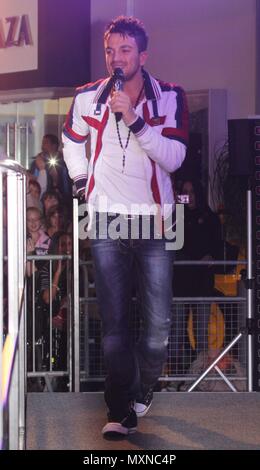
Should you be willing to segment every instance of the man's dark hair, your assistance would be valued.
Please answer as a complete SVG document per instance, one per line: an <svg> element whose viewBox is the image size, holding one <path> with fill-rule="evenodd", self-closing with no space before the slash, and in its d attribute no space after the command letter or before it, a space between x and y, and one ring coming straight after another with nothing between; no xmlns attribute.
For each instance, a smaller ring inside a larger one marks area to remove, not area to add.
<svg viewBox="0 0 260 470"><path fill-rule="evenodd" d="M48 139L51 144L55 146L56 146L57 150L59 146L59 140L57 136L53 134L46 134L45 133L44 138Z"/></svg>
<svg viewBox="0 0 260 470"><path fill-rule="evenodd" d="M148 36L145 30L143 23L139 20L137 18L124 16L119 16L110 22L107 26L105 30L104 36L104 40L106 40L110 34L115 33L119 33L124 37L127 35L135 38L138 47L139 53L147 50L148 40Z"/></svg>

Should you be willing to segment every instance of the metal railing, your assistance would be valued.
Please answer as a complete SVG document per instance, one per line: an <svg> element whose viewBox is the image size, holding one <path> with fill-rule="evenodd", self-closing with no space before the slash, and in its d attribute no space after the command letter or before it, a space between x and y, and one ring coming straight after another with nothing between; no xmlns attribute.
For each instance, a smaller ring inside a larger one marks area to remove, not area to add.
<svg viewBox="0 0 260 470"><path fill-rule="evenodd" d="M220 347L215 349L214 353L210 358L210 368L207 359L200 374L198 384L202 379L202 375L206 368L205 380L223 380L229 389L236 391L228 379L232 377L232 366L235 366L235 379L244 380L248 391L252 391L252 355L251 332L248 328L248 318L252 303L246 287L242 295L233 296L190 298L185 297L173 298L173 309L183 308L184 303L202 305L222 310L222 315L229 317L229 323L222 328L226 329L222 334L222 343ZM74 341L75 349L74 382L79 390L80 383L94 381L100 382L104 380L105 374L102 349L101 345L102 339L101 325L93 280L89 283L88 270L92 261L79 261L78 229L78 201L74 199L73 216L74 236L74 262ZM248 217L248 261L187 261L181 261L174 263L185 265L216 266L235 267L243 264L247 269L247 277L250 277L251 258L249 254L249 247L252 242L250 229L251 225L250 217ZM84 289L84 295L79 298L79 264L84 277L83 283ZM230 367L225 368L225 374L220 368L221 361L224 356L230 359ZM140 326L140 315L135 315L136 324L132 323L134 335L138 334ZM171 381L173 377L165 370L160 380ZM185 380L198 380L198 373L189 376L186 369L185 374ZM170 335L170 342L168 364L171 360L171 349L175 344ZM205 349L206 351L209 337L205 337ZM241 359L245 367L238 370ZM248 202L248 215L251 209ZM132 302L132 308L136 303Z"/></svg>
<svg viewBox="0 0 260 470"><path fill-rule="evenodd" d="M210 310L211 316L218 317L213 326L216 330L215 335L215 342L217 346L212 346L212 321L209 325L210 334L205 333L203 351L211 353L206 358L201 358L201 368L197 370L193 367L197 360L195 348L192 342L192 327L189 327L189 334L180 338L185 350L180 364L176 364L176 340L173 327L169 338L168 361L160 380L164 382L178 381L193 382L197 379L198 375L208 369L209 361L216 361L216 356L223 355L223 351L234 338L239 334L239 342L226 351L229 356L228 366L221 370L218 363L223 358L219 356L211 374L206 374L205 381L224 381L228 388L233 389L228 380L242 381L246 384L250 383L246 370L247 364L250 360L246 344L246 323L248 304L245 286L243 292L236 295L223 295L219 297L173 297L172 313L173 323L175 318L190 309L195 311L193 323L196 319L196 310L204 310L206 320ZM102 330L95 290L94 279L89 279L89 273L92 264L91 260L83 261L79 259L78 218L78 201L74 199L73 224L74 235L73 240L73 267L72 312L67 346L70 350L68 357L66 370L51 370L51 364L46 370L29 370L28 377L34 377L41 376L48 379L48 375L54 375L65 374L69 376L69 391L79 391L84 388L83 384L104 381L105 373L102 346ZM175 265L225 266L231 268L241 264L246 267L248 261L224 261L176 261ZM130 327L136 337L141 325L138 299L133 299L131 306L132 319ZM51 339L52 329L49 330L47 342L51 347L52 343ZM37 341L35 337L32 343L35 352ZM48 355L49 360L53 357L51 348ZM38 257L28 257L28 260L34 260ZM243 366L237 373L239 364ZM43 257L48 261L52 257ZM78 291L81 283L81 293ZM31 305L35 305L34 299ZM177 329L181 327L179 322ZM245 334L241 333L242 329ZM49 311L49 319L51 315Z"/></svg>
<svg viewBox="0 0 260 470"><path fill-rule="evenodd" d="M52 308L52 297L48 305L43 303L39 277L35 279L35 264L44 262L45 270L49 264L49 285L52 285L52 265L56 260L68 258L68 269L72 270L71 257L50 255L38 256L27 256L27 260L34 265L30 282L32 287L31 294L27 300L27 319L31 326L27 330L27 363L28 391L61 391L59 384L60 377L66 377L67 384L62 391L80 391L80 384L104 381L105 371L102 347L102 329L95 289L91 261L79 261L80 274L76 284L80 294L79 303L76 299L73 303L74 316L71 309L67 309L66 337L57 338L52 322L55 313ZM159 381L166 383L164 389L169 390L182 384L182 391L187 389L181 382L189 383L197 379L198 374L203 372L218 354L223 354L223 350L237 335L241 335L238 343L231 351L231 347L221 377L216 376L216 369L204 380L213 382L209 385L202 384L202 390L217 390L222 391L229 387L234 390L230 380L238 384L238 391L245 390L247 381L246 370L247 359L246 336L241 334L246 325L246 308L247 302L245 288L241 280L241 291L236 295L209 297L174 297L172 307L172 326L169 338L167 362ZM139 298L133 298L130 307L131 311L129 327L136 341L142 326ZM203 352L197 354L195 333L199 322L197 314L204 325ZM61 367L57 353L57 342L64 341L62 351L66 350L66 366ZM69 307L71 307L72 292L70 284L65 295L70 299ZM234 264L245 265L246 261L230 262L229 266ZM226 382L227 388L215 382L220 380ZM187 265L191 263L179 261L176 265ZM75 314L75 309L79 311L79 322ZM36 273L41 275L41 268Z"/></svg>
<svg viewBox="0 0 260 470"><path fill-rule="evenodd" d="M233 339L245 329L246 323L247 302L246 291L241 280L241 292L236 295L230 295L195 297L173 297L172 310L172 326L169 338L167 363L159 380L165 384L164 389L173 388L171 382L174 382L176 388L185 381L186 385L193 382L224 349ZM80 299L80 360L81 382L91 389L94 383L98 389L105 378L105 370L102 346L102 328L93 279L89 282L89 273L92 268L92 260L82 262L85 272L83 285L85 289L84 295ZM239 391L246 390L248 381L248 377L246 371L248 358L246 344L246 333L233 350L229 352L228 361L222 362L224 372L221 378L214 372L204 379L209 382L224 381L227 386L221 389L220 385L215 386L216 390L232 389L224 377L239 382ZM142 327L142 323L138 298L133 298L130 307L130 326L134 339L138 340L139 331ZM195 346L196 314L197 309L206 321L210 320L206 326L203 341L203 353L197 354ZM208 262L175 261L175 266L201 265L208 265ZM246 265L246 261L227 262L228 266ZM225 263L225 261L211 262L218 266ZM214 388L212 383L208 390ZM182 387L183 392L189 388ZM178 343L182 348L177 349ZM205 383L202 388L206 390Z"/></svg>
<svg viewBox="0 0 260 470"><path fill-rule="evenodd" d="M0 360L1 400L0 423L0 443L1 449L23 449L25 434L25 301L25 279L26 257L25 216L26 186L26 173L23 167L16 162L7 159L0 162L0 342Z"/></svg>
<svg viewBox="0 0 260 470"><path fill-rule="evenodd" d="M33 274L27 280L27 288L30 281L31 284L31 297L27 299L27 348L28 354L27 367L28 391L55 391L57 387L53 386L54 378L58 380L62 377L67 378L67 386L63 384L65 388L63 391L69 391L80 392L80 347L79 302L79 246L78 223L78 201L74 198L73 205L73 258L69 255L49 255L39 256L33 255L27 256L27 262L32 263L32 269L30 270ZM58 260L66 260L67 264L67 287L66 292L67 302L66 335L64 335L53 326L53 303L52 292L50 288L50 300L48 305L44 304L41 292L35 276L36 271L35 266L37 262L49 264L49 286L52 286L52 264ZM57 358L55 348L63 348L65 345L66 351L66 361L63 361L62 367ZM36 333L36 324L40 325Z"/></svg>
<svg viewBox="0 0 260 470"><path fill-rule="evenodd" d="M73 361L72 348L72 284L71 255L31 255L27 256L27 264L30 263L30 276L27 272L27 300L26 331L27 359L27 391L48 391L52 392L57 390L62 391L72 391L72 365ZM64 263L63 270L63 277L54 297L52 291L54 266L60 261ZM45 278L45 283L44 288L49 290L49 300L47 304L43 299L42 280L42 274ZM46 276L48 276L48 281L46 286Z"/></svg>

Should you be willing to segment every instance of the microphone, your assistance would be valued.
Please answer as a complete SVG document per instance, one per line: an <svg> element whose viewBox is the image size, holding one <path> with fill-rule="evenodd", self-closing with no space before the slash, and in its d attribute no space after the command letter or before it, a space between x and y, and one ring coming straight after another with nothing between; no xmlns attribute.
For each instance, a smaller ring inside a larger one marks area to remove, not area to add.
<svg viewBox="0 0 260 470"><path fill-rule="evenodd" d="M113 79L114 87L115 91L122 91L123 89L123 84L125 79L123 71L121 68L115 68L114 71L113 75ZM120 121L122 117L122 113L120 112L116 112L115 114L116 122L118 122Z"/></svg>

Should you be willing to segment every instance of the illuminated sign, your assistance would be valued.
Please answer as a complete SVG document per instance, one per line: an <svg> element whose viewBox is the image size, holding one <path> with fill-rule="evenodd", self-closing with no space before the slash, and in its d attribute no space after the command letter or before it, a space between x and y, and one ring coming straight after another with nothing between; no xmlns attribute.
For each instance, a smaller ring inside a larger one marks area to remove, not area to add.
<svg viewBox="0 0 260 470"><path fill-rule="evenodd" d="M36 70L38 67L38 0L9 0L0 3L0 74L4 74L23 71Z"/></svg>
<svg viewBox="0 0 260 470"><path fill-rule="evenodd" d="M3 19L0 19L0 48L3 48L15 46L29 45L33 45L33 42L30 25L29 15L22 15L21 17L15 16L5 18L5 22L8 26L6 38L5 38L3 25L4 21Z"/></svg>
<svg viewBox="0 0 260 470"><path fill-rule="evenodd" d="M91 0L75 0L71 1L57 0L0 0L0 91L11 90L54 87L73 88L90 81L90 27L91 21L90 8Z"/></svg>

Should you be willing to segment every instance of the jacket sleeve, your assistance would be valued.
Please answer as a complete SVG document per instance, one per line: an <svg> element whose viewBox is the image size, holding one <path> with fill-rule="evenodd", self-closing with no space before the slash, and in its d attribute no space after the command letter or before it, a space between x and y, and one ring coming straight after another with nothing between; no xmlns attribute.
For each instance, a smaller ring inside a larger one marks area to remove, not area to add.
<svg viewBox="0 0 260 470"><path fill-rule="evenodd" d="M87 124L82 117L83 114L81 110L82 102L82 97L80 94L76 94L73 100L73 102L67 116L63 129L62 139L63 143L63 151L64 159L68 169L69 174L75 185L77 192L79 192L86 187L87 179L88 161L86 157L86 153L85 146L89 132L89 129Z"/></svg>
<svg viewBox="0 0 260 470"><path fill-rule="evenodd" d="M136 121L132 124L129 127L136 137L140 145L149 157L158 164L166 171L170 173L176 171L181 165L185 157L188 140L188 110L186 98L184 91L179 87L174 87L169 93L163 114L165 114L165 120L161 134L150 123L145 121L142 117L138 117Z"/></svg>

